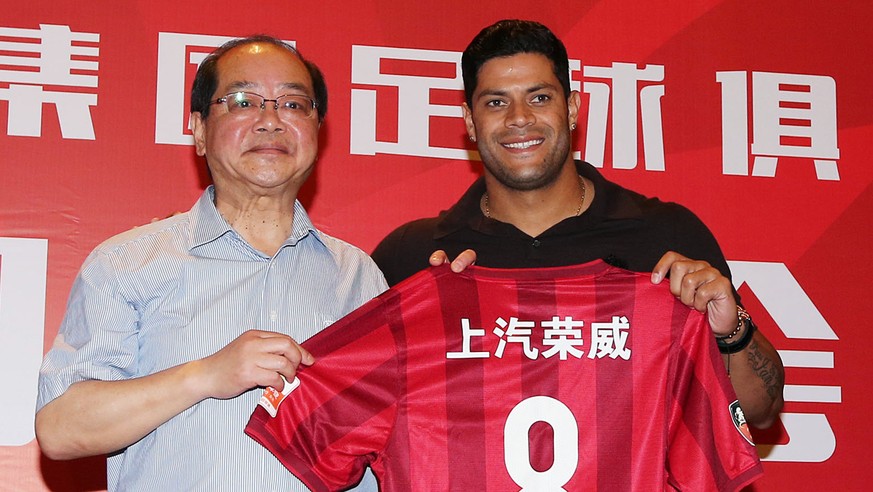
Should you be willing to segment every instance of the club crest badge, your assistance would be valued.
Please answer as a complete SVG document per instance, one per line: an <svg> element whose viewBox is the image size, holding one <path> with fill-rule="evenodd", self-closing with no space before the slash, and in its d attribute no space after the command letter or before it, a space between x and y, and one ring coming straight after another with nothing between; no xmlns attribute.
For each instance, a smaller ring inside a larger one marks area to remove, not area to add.
<svg viewBox="0 0 873 492"><path fill-rule="evenodd" d="M738 431L746 440L750 444L754 446L754 444L750 430L745 418L743 411L739 404L739 400L736 400L729 405L730 414L734 424Z"/></svg>

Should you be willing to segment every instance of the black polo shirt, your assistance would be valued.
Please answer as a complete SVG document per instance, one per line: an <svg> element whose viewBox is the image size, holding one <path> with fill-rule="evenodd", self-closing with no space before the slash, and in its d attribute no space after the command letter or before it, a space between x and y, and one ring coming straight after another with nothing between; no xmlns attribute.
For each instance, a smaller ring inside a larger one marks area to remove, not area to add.
<svg viewBox="0 0 873 492"><path fill-rule="evenodd" d="M602 259L613 265L640 272L650 272L665 252L672 250L696 260L706 260L730 279L730 274L726 261L713 235L697 216L681 205L643 196L607 180L591 164L576 161L578 173L594 182L595 195L590 207L580 216L567 218L535 237L530 236L510 224L485 217L478 205L485 190L484 178L479 178L451 208L436 217L416 220L402 225L387 236L375 249L372 256L385 275L389 285L393 285L428 266L428 258L437 249L445 250L451 259L467 248L477 252L477 265L499 268L521 268L562 266Z"/></svg>

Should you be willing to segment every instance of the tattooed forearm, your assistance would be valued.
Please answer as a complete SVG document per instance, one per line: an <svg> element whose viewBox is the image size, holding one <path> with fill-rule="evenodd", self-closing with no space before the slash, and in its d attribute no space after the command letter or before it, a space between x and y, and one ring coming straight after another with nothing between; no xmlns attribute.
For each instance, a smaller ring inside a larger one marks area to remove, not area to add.
<svg viewBox="0 0 873 492"><path fill-rule="evenodd" d="M774 400L780 397L780 393L784 383L784 375L777 365L768 357L763 353L757 341L753 339L746 351L748 359L749 365L764 384L769 397Z"/></svg>

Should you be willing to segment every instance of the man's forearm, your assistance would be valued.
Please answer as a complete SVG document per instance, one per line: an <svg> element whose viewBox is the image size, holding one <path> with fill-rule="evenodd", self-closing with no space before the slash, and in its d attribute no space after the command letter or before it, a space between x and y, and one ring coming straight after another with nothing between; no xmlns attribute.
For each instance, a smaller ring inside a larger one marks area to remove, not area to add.
<svg viewBox="0 0 873 492"><path fill-rule="evenodd" d="M206 397L198 392L197 384L193 375L195 369L192 364L185 364L141 378L118 381L82 381L74 384L63 394L43 407L36 415L36 434L43 453L51 459L71 459L108 453L122 449L137 441L165 422Z"/></svg>
<svg viewBox="0 0 873 492"><path fill-rule="evenodd" d="M775 349L761 333L757 330L748 346L741 351L730 355L723 355L734 388L748 423L759 428L767 428L773 424L783 406L784 369L780 358Z"/></svg>

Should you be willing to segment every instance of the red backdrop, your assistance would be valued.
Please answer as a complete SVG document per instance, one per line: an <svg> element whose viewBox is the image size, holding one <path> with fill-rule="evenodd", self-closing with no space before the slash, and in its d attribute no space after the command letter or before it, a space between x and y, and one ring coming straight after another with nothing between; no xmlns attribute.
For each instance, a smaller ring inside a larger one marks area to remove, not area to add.
<svg viewBox="0 0 873 492"><path fill-rule="evenodd" d="M864 451L871 438L871 397L865 388L867 334L873 320L864 300L873 278L870 222L873 217L873 171L867 157L873 150L872 66L867 60L873 44L873 3L708 0L651 2L583 1L540 4L520 1L456 1L397 7L397 1L317 2L62 2L6 2L0 22L0 387L0 490L100 490L106 486L102 459L54 462L41 458L32 431L36 370L58 329L71 283L83 259L100 240L161 215L189 208L209 181L187 138L187 91L200 58L226 38L264 32L293 42L325 71L331 96L319 163L301 198L319 227L370 251L387 232L406 220L434 214L452 204L480 171L459 117L462 94L457 63L466 44L484 26L506 17L534 18L548 25L566 44L573 63L572 78L584 101L575 148L610 178L642 192L688 205L711 227L732 264L736 284L760 326L782 354L786 364L786 406L778 425L756 435L766 474L754 490L865 489L870 475Z"/></svg>

